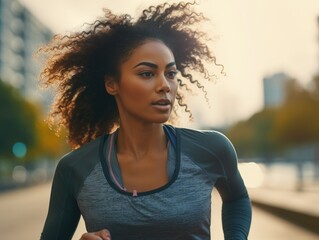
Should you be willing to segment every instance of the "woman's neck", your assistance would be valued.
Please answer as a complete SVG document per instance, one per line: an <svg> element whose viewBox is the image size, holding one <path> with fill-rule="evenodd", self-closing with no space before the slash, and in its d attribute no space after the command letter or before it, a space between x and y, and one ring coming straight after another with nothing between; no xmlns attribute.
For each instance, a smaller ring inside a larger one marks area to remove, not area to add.
<svg viewBox="0 0 319 240"><path fill-rule="evenodd" d="M151 153L165 151L167 148L167 139L162 124L137 124L133 126L133 123L128 125L121 125L119 129L118 137L117 142L117 153L126 155L127 154L133 156L135 160L143 159L147 155Z"/></svg>

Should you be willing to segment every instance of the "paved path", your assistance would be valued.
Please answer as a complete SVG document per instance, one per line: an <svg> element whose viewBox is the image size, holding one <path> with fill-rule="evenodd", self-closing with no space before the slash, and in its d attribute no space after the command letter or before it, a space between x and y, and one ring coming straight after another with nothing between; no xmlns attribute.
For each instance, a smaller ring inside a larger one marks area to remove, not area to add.
<svg viewBox="0 0 319 240"><path fill-rule="evenodd" d="M318 205L319 201L319 185L315 184L312 189L306 189L303 191L297 191L290 189L266 188L250 189L250 197L254 205L273 213L294 223L299 226L301 226L310 230L317 233L319 238L319 209Z"/></svg>
<svg viewBox="0 0 319 240"><path fill-rule="evenodd" d="M50 184L44 184L24 189L14 190L14 191L0 194L0 232L1 234L0 239L11 240L23 239L24 240L35 240L40 238L40 235L47 212L50 190ZM80 233L85 230L83 222L81 222L77 231L73 239L79 239L81 235Z"/></svg>
<svg viewBox="0 0 319 240"><path fill-rule="evenodd" d="M1 235L0 239L11 240L23 239L24 240L34 240L39 239L40 234L47 211L49 197L50 187L49 183L41 185L11 192L0 194L0 231ZM272 215L259 209L255 208L253 210L253 221L249 240L250 239L263 240L317 240L318 236ZM220 208L220 201L219 196L214 194L213 202L212 235L212 239L222 240L223 238L221 229ZM81 235L85 230L83 222L81 222L73 238L75 240L79 239Z"/></svg>
<svg viewBox="0 0 319 240"><path fill-rule="evenodd" d="M249 240L318 240L319 236L314 233L307 230L285 220L270 213L259 208L253 207L253 212L252 223L249 238ZM214 192L213 199L215 199L215 202L213 202L213 211L217 212L220 211L221 203L218 194ZM215 224L218 229L221 229L221 218L216 214L212 214L213 224L214 228ZM219 231L216 232L212 231L212 239L220 240L224 239L222 233Z"/></svg>

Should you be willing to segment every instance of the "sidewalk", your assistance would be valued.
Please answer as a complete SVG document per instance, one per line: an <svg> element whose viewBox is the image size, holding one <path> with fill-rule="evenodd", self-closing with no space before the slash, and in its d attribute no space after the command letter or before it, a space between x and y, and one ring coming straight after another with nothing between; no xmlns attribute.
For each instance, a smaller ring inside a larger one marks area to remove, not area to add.
<svg viewBox="0 0 319 240"><path fill-rule="evenodd" d="M267 187L253 189L249 189L250 197L253 205L260 208L279 216L289 221L305 228L318 234L319 234L319 182L306 188L302 191L296 191L287 189L265 188Z"/></svg>

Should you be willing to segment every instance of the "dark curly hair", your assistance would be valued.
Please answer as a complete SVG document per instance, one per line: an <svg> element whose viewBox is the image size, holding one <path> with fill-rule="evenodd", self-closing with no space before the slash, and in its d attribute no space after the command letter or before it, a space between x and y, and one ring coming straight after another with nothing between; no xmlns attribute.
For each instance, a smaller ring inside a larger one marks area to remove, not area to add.
<svg viewBox="0 0 319 240"><path fill-rule="evenodd" d="M195 29L197 23L207 20L202 13L195 13L192 6L197 3L182 3L169 4L165 3L157 6L152 6L142 12L141 16L135 21L129 14L117 15L104 8L105 16L89 25L87 30L63 36L57 34L49 44L41 48L39 52L44 54L47 58L41 76L41 81L46 87L55 85L57 94L51 112L52 119L58 119L58 126L65 126L68 131L68 141L74 149L104 134L109 133L119 122L119 115L114 97L108 94L105 89L104 82L105 76L111 76L119 80L119 65L127 58L134 49L148 39L159 39L170 48L174 55L177 68L182 76L177 80L181 88L188 89L193 84L207 94L203 85L199 81L194 79L191 72L199 72L205 80L211 80L213 76L205 69L204 62L217 65L215 57L206 45L207 35ZM175 96L179 106L183 107L185 111L191 114L180 91Z"/></svg>

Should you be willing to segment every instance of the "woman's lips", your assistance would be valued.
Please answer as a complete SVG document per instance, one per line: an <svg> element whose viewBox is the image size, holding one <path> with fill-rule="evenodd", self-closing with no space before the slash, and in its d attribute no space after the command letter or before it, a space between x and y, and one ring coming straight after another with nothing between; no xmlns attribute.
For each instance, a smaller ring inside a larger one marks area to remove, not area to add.
<svg viewBox="0 0 319 240"><path fill-rule="evenodd" d="M162 111L166 111L170 109L171 107L171 101L168 99L161 99L159 100L158 100L152 103L152 106L157 109Z"/></svg>

